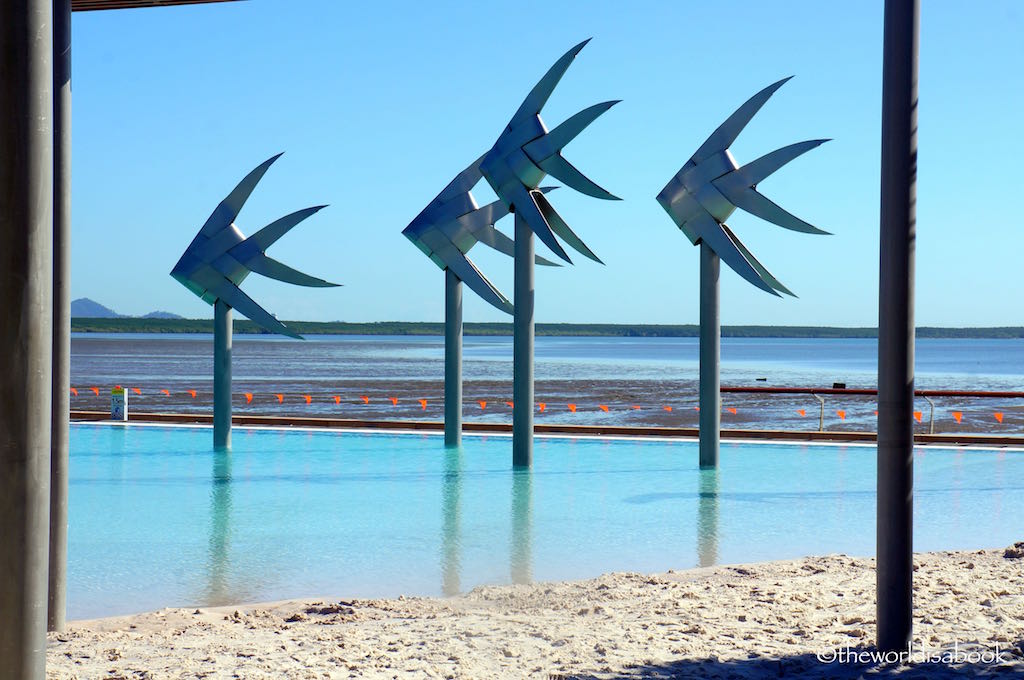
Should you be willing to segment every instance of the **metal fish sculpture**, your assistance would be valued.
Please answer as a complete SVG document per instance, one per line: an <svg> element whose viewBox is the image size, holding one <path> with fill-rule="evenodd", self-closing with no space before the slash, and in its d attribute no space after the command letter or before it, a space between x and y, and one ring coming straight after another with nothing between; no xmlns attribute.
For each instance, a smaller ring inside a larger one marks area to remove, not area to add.
<svg viewBox="0 0 1024 680"><path fill-rule="evenodd" d="M448 269L491 305L509 314L513 314L513 305L479 270L466 255L476 243L481 242L509 256L514 256L514 241L495 228L495 223L509 212L507 206L499 199L480 208L470 191L481 178L481 156L461 173L401 232L443 270ZM557 266L557 264L537 255L535 262L542 265ZM551 190L547 187L539 189L542 193Z"/></svg>
<svg viewBox="0 0 1024 680"><path fill-rule="evenodd" d="M287 283L311 287L333 287L339 285L307 275L267 256L264 251L292 228L326 206L315 206L292 213L273 222L246 239L234 223L243 205L267 170L282 154L277 154L250 172L217 207L171 271L171 276L212 306L219 299L268 331L296 338L301 338L240 290L239 286L251 271Z"/></svg>
<svg viewBox="0 0 1024 680"><path fill-rule="evenodd" d="M796 296L777 280L748 250L724 222L738 208L786 229L813 234L828 234L786 211L758 192L755 187L767 177L793 159L829 140L823 139L801 142L778 149L742 167L738 165L728 149L738 135L775 91L791 78L785 78L765 88L742 105L712 134L656 197L658 201L679 228L694 245L705 243L738 274L752 284L774 295L784 294Z"/></svg>
<svg viewBox="0 0 1024 680"><path fill-rule="evenodd" d="M538 188L540 183L548 174L580 192L601 199L620 200L587 178L561 155L561 150L595 119L619 101L609 101L594 105L574 115L549 132L540 117L540 112L573 59L590 39L569 50L554 64L528 95L492 148L482 159L480 167L483 176L506 207L524 219L535 235L566 263L571 260L555 236L562 238L569 246L594 261L602 262L568 226Z"/></svg>

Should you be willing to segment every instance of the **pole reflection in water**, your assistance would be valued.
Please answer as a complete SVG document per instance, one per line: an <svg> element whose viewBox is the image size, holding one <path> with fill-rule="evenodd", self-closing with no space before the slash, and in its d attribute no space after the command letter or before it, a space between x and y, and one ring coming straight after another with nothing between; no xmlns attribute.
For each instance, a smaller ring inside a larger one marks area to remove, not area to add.
<svg viewBox="0 0 1024 680"><path fill-rule="evenodd" d="M442 565L442 590L445 596L457 595L460 591L460 516L462 451L461 446L445 449L444 470L442 480Z"/></svg>
<svg viewBox="0 0 1024 680"><path fill-rule="evenodd" d="M532 472L529 467L512 469L512 503L511 512L512 518L510 549L510 571L512 583L527 584L532 582L532 552L531 543L532 521Z"/></svg>
<svg viewBox="0 0 1024 680"><path fill-rule="evenodd" d="M212 606L230 603L238 599L230 593L228 585L230 518L232 506L232 463L230 450L219 449L212 452L213 464L210 514L211 524L208 555L208 569L209 575L208 590L205 600L207 604Z"/></svg>
<svg viewBox="0 0 1024 680"><path fill-rule="evenodd" d="M719 520L718 497L719 489L718 472L717 468L707 468L698 470L699 480L697 518L697 547L699 566L704 567L716 564L718 556L718 540Z"/></svg>

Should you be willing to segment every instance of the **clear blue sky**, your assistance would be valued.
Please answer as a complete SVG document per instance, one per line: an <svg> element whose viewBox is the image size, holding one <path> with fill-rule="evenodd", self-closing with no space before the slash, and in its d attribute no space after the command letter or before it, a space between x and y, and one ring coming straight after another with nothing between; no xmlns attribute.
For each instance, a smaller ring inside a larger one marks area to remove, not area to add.
<svg viewBox="0 0 1024 680"><path fill-rule="evenodd" d="M568 47L592 36L541 114L549 127L599 100L623 99L566 148L566 158L624 201L608 203L564 189L551 196L557 209L607 266L578 257L573 267L537 269L538 322L696 323L698 254L653 198L717 125L751 94L783 76L796 76L774 96L732 147L740 164L786 144L819 137L834 138L773 175L758 188L778 203L834 236L791 233L737 212L729 223L760 260L800 298L772 298L723 268L721 298L723 324L875 326L877 309L882 2L522 2L518 3L255 1L193 7L75 13L73 25L73 297L90 297L128 315L163 309L190 317L211 317L212 311L167 274L214 207L249 170L279 150L286 152L260 184L237 221L246 235L294 209L331 204L274 245L269 254L301 270L344 284L339 289L301 289L251 275L242 288L283 320L442 320L444 275L400 232L457 172L491 145L533 84ZM917 281L917 324L959 326L1024 325L1018 291L1024 283L1024 236L1020 217L1024 51L1024 4L1011 0L976 3L923 1L921 24ZM512 261L478 246L470 255L511 298ZM504 315L467 293L466 321L504 320ZM501 14L513 6L521 7L522 22ZM476 192L481 203L492 196L484 183ZM498 224L510 234L511 217Z"/></svg>

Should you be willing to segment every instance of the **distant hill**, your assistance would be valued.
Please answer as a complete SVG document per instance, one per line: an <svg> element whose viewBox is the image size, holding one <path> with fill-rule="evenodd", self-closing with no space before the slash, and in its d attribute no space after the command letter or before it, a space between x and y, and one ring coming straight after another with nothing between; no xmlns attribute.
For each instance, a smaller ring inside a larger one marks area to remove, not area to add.
<svg viewBox="0 0 1024 680"><path fill-rule="evenodd" d="M80 298L71 302L70 307L70 313L71 317L86 318L122 318L122 315L117 313L103 305L88 298Z"/></svg>
<svg viewBox="0 0 1024 680"><path fill-rule="evenodd" d="M89 298L80 298L71 302L70 309L71 318L106 319L122 319L135 318L120 314L109 308ZM140 317L146 319L183 319L180 315L162 311L154 311Z"/></svg>

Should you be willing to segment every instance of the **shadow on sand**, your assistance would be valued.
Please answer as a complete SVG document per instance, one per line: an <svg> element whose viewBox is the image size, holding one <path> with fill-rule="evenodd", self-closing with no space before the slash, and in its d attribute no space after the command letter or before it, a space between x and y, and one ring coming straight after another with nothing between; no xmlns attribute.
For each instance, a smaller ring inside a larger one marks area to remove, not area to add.
<svg viewBox="0 0 1024 680"><path fill-rule="evenodd" d="M959 663L930 662L924 661L907 665L834 661L826 662L811 653L778 658L755 657L746 659L720 661L713 659L686 659L659 664L638 664L619 672L612 671L591 673L550 673L547 680L634 680L640 678L734 678L748 680L763 678L853 679L860 678L898 678L902 680L922 680L977 677L1024 677L1024 640L999 646L1000 658L994 659L996 647L978 645L958 646ZM875 651L867 646L848 649L852 654L870 654ZM936 655L943 654L941 650L927 653ZM953 650L945 650L948 655L953 655Z"/></svg>

